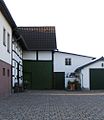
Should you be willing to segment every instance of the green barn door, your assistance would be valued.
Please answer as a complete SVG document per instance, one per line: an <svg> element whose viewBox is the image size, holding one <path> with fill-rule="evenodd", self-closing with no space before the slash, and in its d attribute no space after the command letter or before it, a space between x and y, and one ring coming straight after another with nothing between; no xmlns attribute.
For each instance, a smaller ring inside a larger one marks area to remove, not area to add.
<svg viewBox="0 0 104 120"><path fill-rule="evenodd" d="M90 89L93 90L104 89L104 69L90 69Z"/></svg>
<svg viewBox="0 0 104 120"><path fill-rule="evenodd" d="M32 63L34 62L30 61L23 61L23 75L24 87L28 89L31 89L32 83L32 69L31 71Z"/></svg>
<svg viewBox="0 0 104 120"><path fill-rule="evenodd" d="M47 62L49 61L45 62L47 61L37 61L39 62L34 62L32 69L32 89L52 89L52 62Z"/></svg>
<svg viewBox="0 0 104 120"><path fill-rule="evenodd" d="M54 89L63 90L65 87L65 81L64 83L65 79L65 73L63 72L55 72L54 75Z"/></svg>
<svg viewBox="0 0 104 120"><path fill-rule="evenodd" d="M31 74L32 76L31 72L24 72L25 76L24 74L24 81L25 79L24 83L24 87L28 89L31 89L32 85L32 83L31 79L32 81L31 76L32 78Z"/></svg>
<svg viewBox="0 0 104 120"><path fill-rule="evenodd" d="M24 75L26 80L26 75L27 77L26 72L25 68L26 69L27 66L29 66L30 67L31 65L31 71L29 68L27 71L29 72L30 70L31 74L31 81L30 79L31 85L31 89L36 89L40 90L45 89L52 89L52 62L50 61L37 61L33 62L35 61L31 61L27 62L29 61L24 61L25 65L24 63L24 72L25 70ZM26 64L30 64L28 65Z"/></svg>

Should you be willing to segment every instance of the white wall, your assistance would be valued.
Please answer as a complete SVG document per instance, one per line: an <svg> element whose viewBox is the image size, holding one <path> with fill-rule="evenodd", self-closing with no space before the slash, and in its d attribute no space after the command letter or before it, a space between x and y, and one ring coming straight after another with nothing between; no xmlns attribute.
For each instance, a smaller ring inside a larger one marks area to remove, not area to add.
<svg viewBox="0 0 104 120"><path fill-rule="evenodd" d="M52 52L50 51L39 51L38 54L38 60L52 60Z"/></svg>
<svg viewBox="0 0 104 120"><path fill-rule="evenodd" d="M12 34L12 29L5 18L4 17L0 11L0 52L1 50L0 55L0 59L10 64L11 64L11 48ZM10 53L7 52L7 36L8 32L10 35ZM6 46L3 45L3 28L5 28L6 32Z"/></svg>
<svg viewBox="0 0 104 120"><path fill-rule="evenodd" d="M38 60L52 60L52 52L50 51L38 51ZM26 60L36 60L36 51L23 51L23 59Z"/></svg>
<svg viewBox="0 0 104 120"><path fill-rule="evenodd" d="M104 69L104 67L101 66L102 63L104 63L104 61L99 61L97 62L92 64L86 67L81 70L81 76L80 74L81 78L81 87L88 89L90 89L90 69L96 68L100 68Z"/></svg>
<svg viewBox="0 0 104 120"><path fill-rule="evenodd" d="M36 60L36 51L23 51L23 59L26 60Z"/></svg>
<svg viewBox="0 0 104 120"><path fill-rule="evenodd" d="M92 61L92 58L88 57L81 56L72 54L63 53L59 52L55 52L54 55L54 72L65 72L65 87L67 87L67 83L69 78L66 77L67 74L70 75L70 73L74 72L77 68ZM65 58L71 58L71 63L73 64L69 65L65 65Z"/></svg>

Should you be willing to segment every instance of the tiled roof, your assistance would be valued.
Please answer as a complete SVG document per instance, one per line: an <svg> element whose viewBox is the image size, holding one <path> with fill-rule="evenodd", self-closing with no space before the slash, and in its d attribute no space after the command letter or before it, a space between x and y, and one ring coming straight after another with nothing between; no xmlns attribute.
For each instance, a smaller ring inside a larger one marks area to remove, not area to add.
<svg viewBox="0 0 104 120"><path fill-rule="evenodd" d="M20 33L23 37L25 41L26 45L27 43L28 50L53 50L57 49L56 40L56 38L55 27L50 26L46 27L48 26L44 27L18 27L18 29Z"/></svg>

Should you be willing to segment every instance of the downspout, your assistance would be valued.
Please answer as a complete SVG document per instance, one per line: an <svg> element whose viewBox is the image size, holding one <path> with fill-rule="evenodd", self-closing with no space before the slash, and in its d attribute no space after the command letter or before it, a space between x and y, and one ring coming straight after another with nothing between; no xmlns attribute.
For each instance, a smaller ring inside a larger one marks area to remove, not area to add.
<svg viewBox="0 0 104 120"><path fill-rule="evenodd" d="M81 77L81 88L83 89L84 88L83 85L83 75L80 71Z"/></svg>

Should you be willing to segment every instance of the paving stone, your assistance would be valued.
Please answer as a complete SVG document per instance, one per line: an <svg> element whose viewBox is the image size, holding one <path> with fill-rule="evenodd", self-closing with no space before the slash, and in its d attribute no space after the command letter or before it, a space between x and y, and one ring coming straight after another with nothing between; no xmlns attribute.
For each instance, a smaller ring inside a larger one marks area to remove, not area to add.
<svg viewBox="0 0 104 120"><path fill-rule="evenodd" d="M104 96L103 91L99 92L98 91L88 92L75 92L57 91L26 91L28 92L21 93L17 93L10 96L6 98L2 99L0 99L0 120L104 120Z"/></svg>

